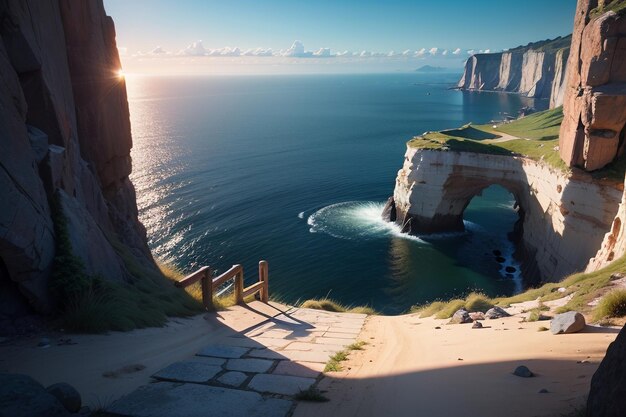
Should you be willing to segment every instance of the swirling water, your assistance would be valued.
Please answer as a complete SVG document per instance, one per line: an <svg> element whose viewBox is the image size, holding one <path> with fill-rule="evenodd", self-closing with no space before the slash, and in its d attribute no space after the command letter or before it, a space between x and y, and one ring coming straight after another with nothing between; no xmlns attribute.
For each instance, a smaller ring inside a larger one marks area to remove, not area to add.
<svg viewBox="0 0 626 417"><path fill-rule="evenodd" d="M527 105L546 106L542 103L508 94L472 93L449 90L459 76L454 74L381 74L373 75L186 77L131 77L127 80L134 144L132 156L140 217L148 231L149 243L156 257L190 272L201 265L210 265L221 271L236 263L243 263L249 283L256 279L256 263L261 259L269 260L271 293L289 302L328 295L347 304L368 304L387 313L400 313L413 304L462 294L475 288L492 295L517 292L521 285L519 274L505 275L491 251L500 249L509 264L513 247L506 237L517 217L512 210L512 197L503 189L489 188L466 209L466 233L443 236L414 237L401 234L398 228L379 219L385 199L392 194L397 171L402 165L406 140L422 132L501 118Z"/></svg>

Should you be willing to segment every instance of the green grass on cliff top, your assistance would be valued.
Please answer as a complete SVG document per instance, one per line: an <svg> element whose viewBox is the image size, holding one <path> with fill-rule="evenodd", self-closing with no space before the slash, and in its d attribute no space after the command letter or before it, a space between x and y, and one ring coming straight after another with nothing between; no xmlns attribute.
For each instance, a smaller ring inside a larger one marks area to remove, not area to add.
<svg viewBox="0 0 626 417"><path fill-rule="evenodd" d="M570 171L559 155L558 148L558 140L560 125L563 119L562 106L554 109L538 112L510 122L504 122L493 125L476 125L468 124L456 129L445 130L438 132L427 132L421 136L415 137L407 143L411 147L421 149L444 150L463 152L471 152L496 155L523 156L533 160L542 162L555 169L565 173ZM606 167L591 174L595 179L610 179L622 182L626 171L626 161L622 160L611 164Z"/></svg>
<svg viewBox="0 0 626 417"><path fill-rule="evenodd" d="M607 12L612 11L620 15L626 13L626 0L614 0L607 5L599 6L592 10L591 9L590 16L594 18L602 14ZM603 2L607 3L608 1Z"/></svg>

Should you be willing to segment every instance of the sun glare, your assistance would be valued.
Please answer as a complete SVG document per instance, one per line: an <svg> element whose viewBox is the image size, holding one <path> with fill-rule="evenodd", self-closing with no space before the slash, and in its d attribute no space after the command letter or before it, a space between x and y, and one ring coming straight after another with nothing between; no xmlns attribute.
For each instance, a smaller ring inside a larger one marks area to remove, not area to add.
<svg viewBox="0 0 626 417"><path fill-rule="evenodd" d="M120 80L125 78L125 74L123 70L121 69L120 69L116 71L116 75L119 80L120 78Z"/></svg>

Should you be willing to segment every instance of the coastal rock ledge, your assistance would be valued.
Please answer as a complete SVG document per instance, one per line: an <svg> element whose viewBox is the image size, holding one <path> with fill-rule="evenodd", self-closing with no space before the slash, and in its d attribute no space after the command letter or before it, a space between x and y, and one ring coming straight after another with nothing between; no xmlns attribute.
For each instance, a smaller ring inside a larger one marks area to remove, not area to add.
<svg viewBox="0 0 626 417"><path fill-rule="evenodd" d="M555 281L569 274L582 270L600 248L606 231L610 229L622 198L621 184L614 181L597 181L584 172L569 173L558 171L543 163L522 157L442 150L419 149L408 146L403 165L397 175L394 193L384 211L385 219L398 223L404 232L416 235L464 231L463 212L474 196L480 195L482 190L492 185L499 185L511 192L516 200L519 219L514 228L519 241L516 255L522 262L525 276L532 280Z"/></svg>

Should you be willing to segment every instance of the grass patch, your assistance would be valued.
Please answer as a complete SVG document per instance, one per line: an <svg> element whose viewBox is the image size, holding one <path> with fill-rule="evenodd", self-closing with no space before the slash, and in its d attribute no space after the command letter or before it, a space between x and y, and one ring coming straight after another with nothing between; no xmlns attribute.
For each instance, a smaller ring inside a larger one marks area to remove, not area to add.
<svg viewBox="0 0 626 417"><path fill-rule="evenodd" d="M294 399L299 401L318 402L327 402L330 400L326 397L325 397L321 391L315 387L311 386L307 390L301 391L294 396Z"/></svg>
<svg viewBox="0 0 626 417"><path fill-rule="evenodd" d="M626 11L626 1L622 0L616 0L607 5L599 6L590 11L590 18L595 18L607 12L612 11L619 15L623 15Z"/></svg>
<svg viewBox="0 0 626 417"><path fill-rule="evenodd" d="M608 292L600 301L594 310L594 314L593 315L595 320L600 320L610 318L616 318L626 316L626 290L622 289L619 289Z"/></svg>
<svg viewBox="0 0 626 417"><path fill-rule="evenodd" d="M342 362L347 360L351 351L360 350L364 350L364 346L368 343L364 341L358 341L348 346L343 350L336 353L330 357L324 368L324 372L337 372L343 370L341 363Z"/></svg>
<svg viewBox="0 0 626 417"><path fill-rule="evenodd" d="M114 281L87 274L82 261L73 252L66 219L60 200L61 196L55 195L51 200L51 208L56 237L56 248L51 281L51 290L60 304L57 318L59 327L69 331L85 333L102 333L113 330L126 331L138 328L161 326L165 324L168 316L191 316L201 311L201 304L186 293L175 288L158 269L143 265L135 257L114 235L106 237L124 262L131 276L129 281Z"/></svg>
<svg viewBox="0 0 626 417"><path fill-rule="evenodd" d="M485 313L494 306L490 298L483 294L474 292L469 294L465 301L465 307L467 311L474 312L481 312Z"/></svg>
<svg viewBox="0 0 626 417"><path fill-rule="evenodd" d="M302 308L307 308L327 311L332 312L352 313L359 314L375 315L379 314L376 310L368 306L347 306L328 298L321 299L310 299L303 302L300 306Z"/></svg>
<svg viewBox="0 0 626 417"><path fill-rule="evenodd" d="M482 293L472 292L464 299L453 299L445 302L443 301L438 301L422 306L413 306L410 311L412 313L419 313L421 318L429 317L434 315L436 319L446 319L452 317L453 314L460 309L463 308L471 312L485 312L494 306L493 301L488 297Z"/></svg>

